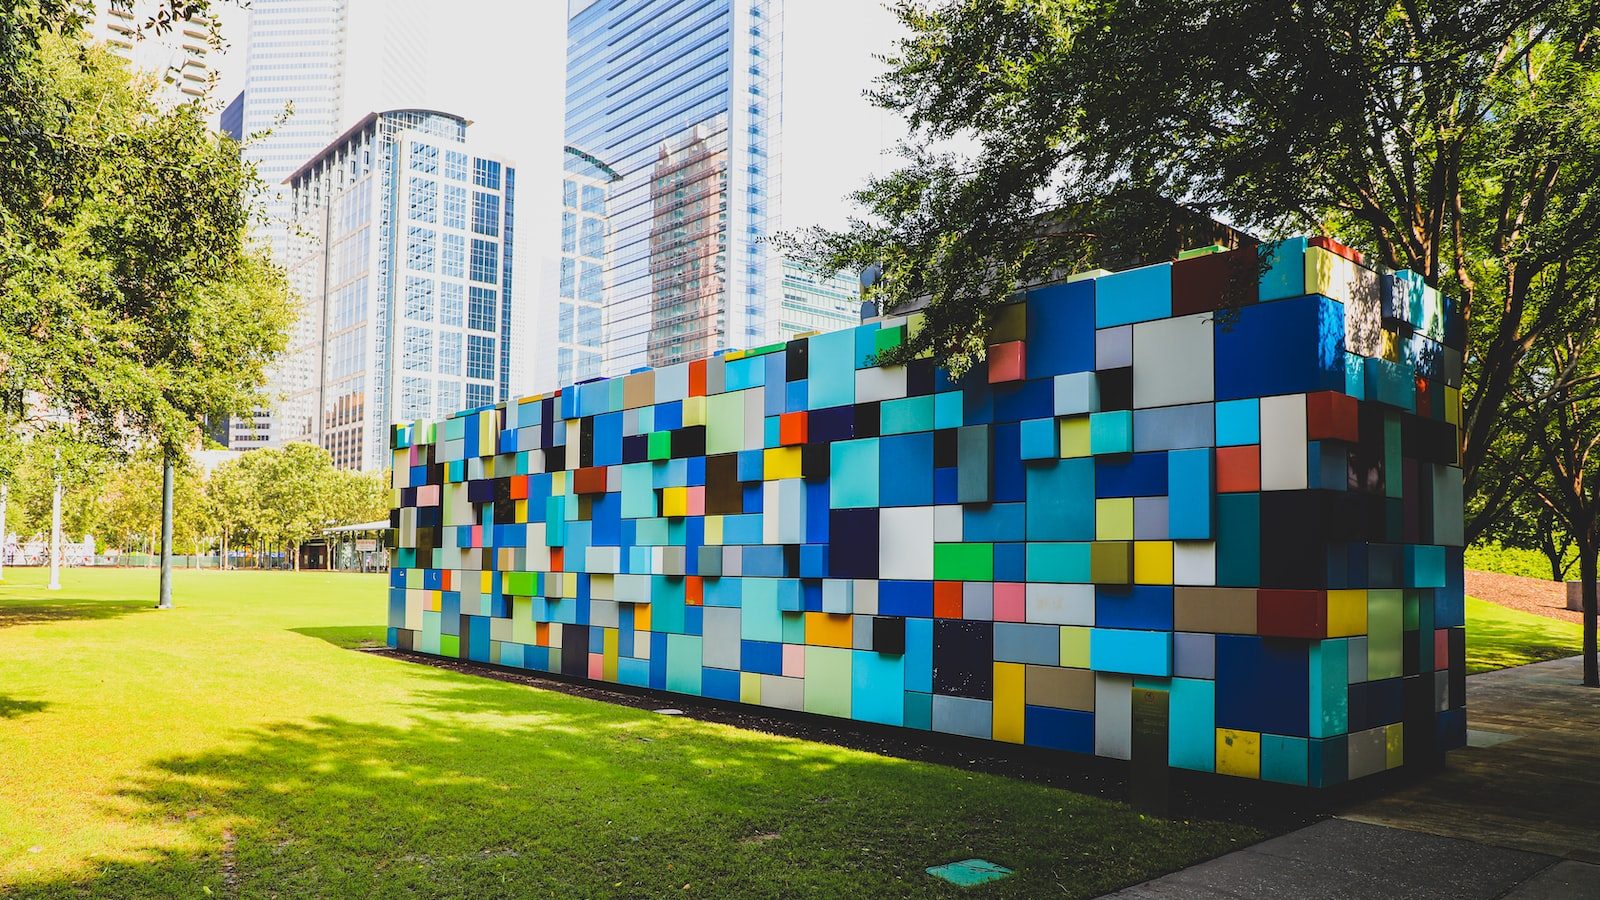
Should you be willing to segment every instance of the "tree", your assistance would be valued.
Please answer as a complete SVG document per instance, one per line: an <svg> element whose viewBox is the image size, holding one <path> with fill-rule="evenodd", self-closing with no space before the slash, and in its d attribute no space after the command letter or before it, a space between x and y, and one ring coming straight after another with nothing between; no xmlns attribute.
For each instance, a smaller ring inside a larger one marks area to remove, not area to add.
<svg viewBox="0 0 1600 900"><path fill-rule="evenodd" d="M256 457L252 473L258 513L254 526L255 532L271 545L287 547L295 570L300 565L299 548L305 542L320 536L331 520L329 488L336 475L329 452L320 447L304 443L290 443L280 450L258 450L246 455Z"/></svg>
<svg viewBox="0 0 1600 900"><path fill-rule="evenodd" d="M788 248L824 268L883 264L874 296L886 310L926 298L925 327L882 359L896 363L930 351L957 375L978 358L989 313L1019 287L1089 263L1110 246L1150 246L1171 224L1172 204L1272 236L1294 231L1336 231L1385 266L1416 270L1472 314L1462 467L1469 489L1482 493L1485 454L1504 434L1506 396L1525 355L1559 318L1561 265L1600 226L1600 147L1596 4L1582 0L1351 0L1287 5L1271 0L1228 0L1199 4L1119 2L1115 0L898 0L894 9L911 34L897 44L872 98L907 117L921 144L970 137L979 148L970 156L912 149L908 164L853 195L866 212L840 231L812 230L785 237ZM1511 498L1491 487L1468 529L1476 537Z"/></svg>
<svg viewBox="0 0 1600 900"><path fill-rule="evenodd" d="M157 448L145 448L116 469L106 481L101 501L100 520L108 544L114 542L122 549L150 553L159 545L162 513L163 460ZM207 535L211 521L204 495L202 481L192 465L184 464L174 470L174 537L196 548L200 540Z"/></svg>

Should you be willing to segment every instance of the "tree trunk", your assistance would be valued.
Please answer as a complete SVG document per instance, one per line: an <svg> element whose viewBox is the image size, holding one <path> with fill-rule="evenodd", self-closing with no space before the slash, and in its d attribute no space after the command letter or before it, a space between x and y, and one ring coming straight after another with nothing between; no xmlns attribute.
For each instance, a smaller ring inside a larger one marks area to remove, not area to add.
<svg viewBox="0 0 1600 900"><path fill-rule="evenodd" d="M1600 563L1600 540L1591 527L1590 533L1580 544L1580 569L1582 584L1583 626L1583 682L1585 686L1600 687L1600 658L1597 654L1597 567Z"/></svg>
<svg viewBox="0 0 1600 900"><path fill-rule="evenodd" d="M300 567L300 549L298 545L291 545L290 549L290 553L292 564L292 571L298 572Z"/></svg>
<svg viewBox="0 0 1600 900"><path fill-rule="evenodd" d="M60 567L62 559L61 520L62 485L59 467L59 450L56 455L56 469L52 499L51 533L49 543L49 580L47 590L60 590Z"/></svg>
<svg viewBox="0 0 1600 900"><path fill-rule="evenodd" d="M172 561L173 499L174 466L171 450L164 452L163 461L160 565L159 596L158 609L169 609L173 607L171 592Z"/></svg>

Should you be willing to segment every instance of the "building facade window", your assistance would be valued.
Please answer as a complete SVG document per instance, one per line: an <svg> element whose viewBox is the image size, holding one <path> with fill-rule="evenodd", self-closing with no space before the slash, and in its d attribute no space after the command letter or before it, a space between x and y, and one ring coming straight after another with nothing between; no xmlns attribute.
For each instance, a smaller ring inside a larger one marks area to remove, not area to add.
<svg viewBox="0 0 1600 900"><path fill-rule="evenodd" d="M498 245L491 241L475 239L471 240L470 277L472 281L490 284L498 284L499 256Z"/></svg>
<svg viewBox="0 0 1600 900"><path fill-rule="evenodd" d="M433 299L434 279L407 275L405 289L405 317L415 321L433 321Z"/></svg>
<svg viewBox="0 0 1600 900"><path fill-rule="evenodd" d="M472 220L472 231L477 234L497 237L500 233L500 206L501 200L500 195L474 191L473 195Z"/></svg>
<svg viewBox="0 0 1600 900"><path fill-rule="evenodd" d="M463 235L446 232L441 237L441 275L452 278L465 278L465 255L466 239Z"/></svg>
<svg viewBox="0 0 1600 900"><path fill-rule="evenodd" d="M501 176L502 168L500 162L478 158L474 158L474 185L493 190L499 190L501 186Z"/></svg>
<svg viewBox="0 0 1600 900"><path fill-rule="evenodd" d="M459 151L446 150L444 164L445 165L444 174L446 178L458 181L466 181L468 176L468 162L469 158L467 154Z"/></svg>
<svg viewBox="0 0 1600 900"><path fill-rule="evenodd" d="M434 223L437 219L438 182L429 178L413 178L410 183L408 202L408 214L410 219L421 222Z"/></svg>
<svg viewBox="0 0 1600 900"><path fill-rule="evenodd" d="M431 174L438 173L438 148L429 144L419 143L413 143L410 160L412 169L417 172Z"/></svg>
<svg viewBox="0 0 1600 900"><path fill-rule="evenodd" d="M434 245L435 233L433 229L416 226L411 226L408 231L407 240L407 268L413 271L430 272L435 271L435 252Z"/></svg>
<svg viewBox="0 0 1600 900"><path fill-rule="evenodd" d="M467 339L467 378L489 380L494 380L497 366L494 349L495 339L491 337L473 334L468 334Z"/></svg>
<svg viewBox="0 0 1600 900"><path fill-rule="evenodd" d="M468 307L467 326L470 330L489 332L495 331L495 311L497 294L494 290L473 285L468 290Z"/></svg>
<svg viewBox="0 0 1600 900"><path fill-rule="evenodd" d="M403 342L402 367L408 371L432 371L432 331L426 327L407 326L404 331Z"/></svg>
<svg viewBox="0 0 1600 900"><path fill-rule="evenodd" d="M440 284L439 324L448 327L462 327L464 319L464 286L458 282L445 281Z"/></svg>
<svg viewBox="0 0 1600 900"><path fill-rule="evenodd" d="M467 189L452 185L445 185L443 193L443 225L447 228L466 230L467 201Z"/></svg>

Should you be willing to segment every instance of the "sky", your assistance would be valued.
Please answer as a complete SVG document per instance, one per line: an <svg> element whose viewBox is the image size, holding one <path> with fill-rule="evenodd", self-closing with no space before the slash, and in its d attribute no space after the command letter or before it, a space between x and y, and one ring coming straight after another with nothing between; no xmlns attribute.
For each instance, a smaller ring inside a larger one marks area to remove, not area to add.
<svg viewBox="0 0 1600 900"><path fill-rule="evenodd" d="M787 0L784 11L783 183L784 228L843 224L852 209L844 196L893 163L893 151L906 129L895 115L871 106L862 94L884 67L873 55L887 52L902 29L877 0ZM473 121L473 138L513 159L519 165L519 188L526 186L541 206L559 197L564 85L566 0L460 0L429 23L431 95L417 104L462 114ZM241 89L248 10L227 2L219 7L227 50L215 63L220 76L216 96L224 103Z"/></svg>

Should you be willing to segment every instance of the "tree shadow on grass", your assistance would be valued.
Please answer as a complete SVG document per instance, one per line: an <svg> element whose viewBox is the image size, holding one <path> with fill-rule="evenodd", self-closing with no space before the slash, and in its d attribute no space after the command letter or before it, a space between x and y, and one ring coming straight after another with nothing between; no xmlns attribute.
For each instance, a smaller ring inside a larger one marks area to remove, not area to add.
<svg viewBox="0 0 1600 900"><path fill-rule="evenodd" d="M142 861L101 861L85 875L12 886L18 894L119 896L215 894L297 896L633 896L689 893L739 896L937 895L957 892L924 875L927 866L978 856L1019 870L985 894L1092 896L1241 844L1258 836L1245 828L1145 820L1122 805L999 777L907 762L631 710L548 692L440 675L419 689L409 723L373 725L330 715L252 730L225 748L160 761L124 787L117 810L178 833L187 849L146 852Z"/></svg>
<svg viewBox="0 0 1600 900"><path fill-rule="evenodd" d="M0 694L0 720L13 719L26 715L40 712L49 707L49 703L45 701L19 699L5 694Z"/></svg>
<svg viewBox="0 0 1600 900"><path fill-rule="evenodd" d="M103 620L153 610L155 604L144 600L114 600L68 597L52 598L46 603L34 597L12 601L0 594L0 629L12 627L82 620Z"/></svg>
<svg viewBox="0 0 1600 900"><path fill-rule="evenodd" d="M386 635L387 629L383 626L358 625L353 626L313 627L294 628L289 630L295 633L325 641L342 649L370 649L386 646Z"/></svg>

